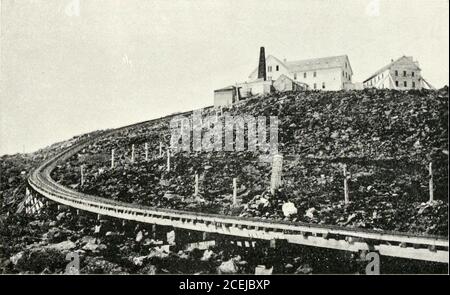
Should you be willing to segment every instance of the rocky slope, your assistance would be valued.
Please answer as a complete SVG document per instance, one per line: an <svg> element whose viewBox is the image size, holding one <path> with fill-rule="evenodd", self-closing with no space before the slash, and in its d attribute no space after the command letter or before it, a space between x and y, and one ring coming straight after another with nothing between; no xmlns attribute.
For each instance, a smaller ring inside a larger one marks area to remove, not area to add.
<svg viewBox="0 0 450 295"><path fill-rule="evenodd" d="M280 150L285 156L283 171L284 184L275 195L269 194L270 164L260 159L260 154L249 152L181 153L173 155L171 172L165 171L166 159L159 156L159 142L169 143L169 119L130 129L97 141L56 169L53 178L78 190L113 199L162 207L264 218L297 220L314 223L437 234L447 234L448 127L448 88L437 91L404 92L388 91L286 93L249 101L236 108L225 110L231 114L278 115L280 119ZM227 243L204 250L194 249L186 250L167 247L167 241L152 236L147 225L108 219L97 220L95 216L65 208L58 209L54 203L48 202L39 214L16 213L17 206L23 198L26 177L40 162L81 138L74 138L31 154L1 156L0 195L0 273L64 273L68 264L67 255L79 254L81 273L254 273L256 265L264 265L275 273L364 273L366 262L351 253L315 248L295 246L274 250L266 246L253 249L234 246ZM447 265L383 257L381 273L447 273ZM427 204L427 164L431 160L434 166L436 202ZM342 163L350 172L350 205L343 204ZM238 178L239 207L231 204L232 180ZM195 172L200 175L200 195L193 198L193 181ZM282 209L285 203L293 203L298 213L286 217ZM116 148L116 169L109 169L110 148ZM150 160L145 163L143 145L149 143ZM136 146L136 162L130 163L131 143ZM80 167L85 164L85 184L80 186ZM215 114L215 110L208 108L203 115Z"/></svg>
<svg viewBox="0 0 450 295"><path fill-rule="evenodd" d="M246 101L238 106L222 110L232 115L279 116L279 151L285 158L283 165L283 185L275 195L268 194L271 164L261 160L259 152L187 152L174 154L171 172L166 171L165 150L159 158L159 142L163 143L165 149L170 139L169 118L132 128L97 141L56 169L52 175L57 181L81 191L117 200L162 207L224 214L299 221L355 227L447 235L448 205L448 87L437 91L413 91L373 90L355 91L279 93ZM342 168L345 163L349 172L350 204L343 204L343 177ZM428 162L433 164L435 202L428 204ZM240 206L231 206L232 178L237 178ZM193 197L193 180L196 173L200 176L200 196ZM291 202L298 211L289 215L283 212L282 205ZM116 168L109 169L111 148L116 150ZM149 143L150 161L144 161L144 143ZM80 187L80 165L84 165L85 183ZM202 116L216 115L217 109L207 108ZM131 162L131 144L136 147L135 162Z"/></svg>

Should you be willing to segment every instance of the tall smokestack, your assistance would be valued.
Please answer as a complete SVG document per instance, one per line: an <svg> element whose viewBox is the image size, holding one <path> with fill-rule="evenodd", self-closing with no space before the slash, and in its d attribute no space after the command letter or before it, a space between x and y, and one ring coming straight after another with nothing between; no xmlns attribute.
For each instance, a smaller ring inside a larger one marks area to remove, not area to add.
<svg viewBox="0 0 450 295"><path fill-rule="evenodd" d="M265 81L266 81L266 66L265 55L265 51L264 47L261 47L260 49L260 53L258 69L258 79L262 79L261 78Z"/></svg>

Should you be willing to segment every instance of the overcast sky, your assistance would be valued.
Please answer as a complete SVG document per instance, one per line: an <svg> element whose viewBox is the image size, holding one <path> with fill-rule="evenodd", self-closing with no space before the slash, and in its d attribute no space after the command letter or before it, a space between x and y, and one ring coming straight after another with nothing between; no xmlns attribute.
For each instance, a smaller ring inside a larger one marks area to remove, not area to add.
<svg viewBox="0 0 450 295"><path fill-rule="evenodd" d="M419 61L425 78L438 88L448 84L449 32L448 0L333 0L221 1L79 0L1 0L0 154L35 150L60 140L93 130L116 127L157 117L175 112L213 104L213 90L245 79L257 65L260 46L265 46L267 54L292 60L348 54L354 73L354 81L361 81L394 58L409 54Z"/></svg>

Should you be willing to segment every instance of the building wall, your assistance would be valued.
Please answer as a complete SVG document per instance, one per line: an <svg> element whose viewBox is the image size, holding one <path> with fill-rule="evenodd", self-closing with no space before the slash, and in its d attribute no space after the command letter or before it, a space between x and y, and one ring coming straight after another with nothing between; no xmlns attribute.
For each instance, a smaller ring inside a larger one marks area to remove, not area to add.
<svg viewBox="0 0 450 295"><path fill-rule="evenodd" d="M347 90L363 90L364 88L363 83L359 82L344 82L344 89Z"/></svg>
<svg viewBox="0 0 450 295"><path fill-rule="evenodd" d="M237 85L240 89L240 96L244 98L249 96L261 94L266 93L270 93L273 81L269 81L257 80L256 81L241 83Z"/></svg>
<svg viewBox="0 0 450 295"><path fill-rule="evenodd" d="M399 66L396 65L374 77L370 80L364 83L365 88L377 88L381 89L385 88L390 89L406 90L411 89L422 89L421 71L414 67L408 66ZM388 78L389 74L392 78L392 81ZM403 73L406 72L406 75ZM412 74L414 71L414 75Z"/></svg>
<svg viewBox="0 0 450 295"><path fill-rule="evenodd" d="M351 75L347 73L347 77L343 76L342 72L346 70L340 68L333 68L329 69L323 69L312 71L291 73L289 76L294 80L308 84L310 90L315 90L313 89L322 90L339 90L344 89L344 82L351 82ZM323 83L325 83L325 88L323 88ZM306 77L304 76L306 72Z"/></svg>
<svg viewBox="0 0 450 295"><path fill-rule="evenodd" d="M289 79L285 77L278 79L275 82L274 80L273 87L278 91L290 91L294 90L294 86L292 80Z"/></svg>
<svg viewBox="0 0 450 295"><path fill-rule="evenodd" d="M390 67L383 72L372 78L364 83L364 87L369 88L377 88L381 89L385 88L392 89L404 90L413 89L421 89L423 85L422 86L422 81L421 72L419 69L417 64L413 61L412 57L404 57L390 66ZM392 80L388 78L389 74L391 76Z"/></svg>
<svg viewBox="0 0 450 295"><path fill-rule="evenodd" d="M274 81L278 79L282 74L288 75L289 74L289 70L277 60L271 56L269 56L266 60L266 77L268 81ZM257 78L257 71L250 76L250 80L256 80ZM278 69L277 71L277 67L278 65Z"/></svg>
<svg viewBox="0 0 450 295"><path fill-rule="evenodd" d="M227 91L215 91L214 94L214 105L215 107L222 106L228 106L232 105L235 92L234 90L231 90Z"/></svg>
<svg viewBox="0 0 450 295"><path fill-rule="evenodd" d="M416 68L409 65L395 65L389 70L396 87L390 87L395 88L400 90L415 89L421 89L421 72ZM414 77L413 74L411 74L414 73Z"/></svg>
<svg viewBox="0 0 450 295"><path fill-rule="evenodd" d="M374 88L385 89L383 88L391 89L393 85L392 84L391 80L389 77L389 69L373 77L369 80L365 82L364 83L364 87L367 88Z"/></svg>

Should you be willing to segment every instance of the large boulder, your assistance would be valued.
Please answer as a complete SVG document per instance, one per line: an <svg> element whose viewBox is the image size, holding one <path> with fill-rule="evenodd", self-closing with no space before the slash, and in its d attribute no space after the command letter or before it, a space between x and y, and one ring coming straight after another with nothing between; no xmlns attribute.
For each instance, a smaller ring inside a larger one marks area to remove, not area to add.
<svg viewBox="0 0 450 295"><path fill-rule="evenodd" d="M230 259L230 260L223 262L221 264L217 269L218 274L237 274L239 270L238 266L235 260L234 259Z"/></svg>
<svg viewBox="0 0 450 295"><path fill-rule="evenodd" d="M292 215L296 215L298 211L294 203L290 202L287 202L282 205L282 210L285 217L288 217Z"/></svg>
<svg viewBox="0 0 450 295"><path fill-rule="evenodd" d="M51 249L63 252L66 252L75 248L76 248L76 244L74 242L67 240L69 241L65 241L55 244L51 244L46 246L45 248L47 249Z"/></svg>

